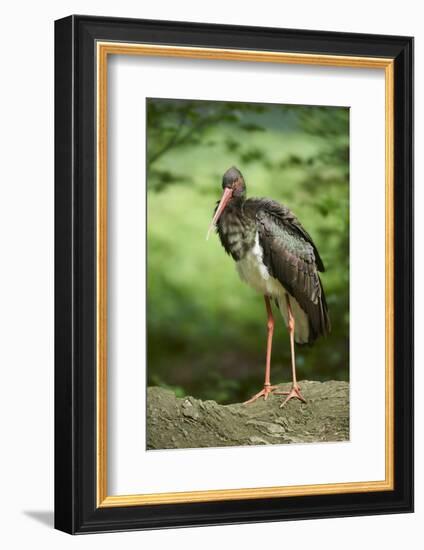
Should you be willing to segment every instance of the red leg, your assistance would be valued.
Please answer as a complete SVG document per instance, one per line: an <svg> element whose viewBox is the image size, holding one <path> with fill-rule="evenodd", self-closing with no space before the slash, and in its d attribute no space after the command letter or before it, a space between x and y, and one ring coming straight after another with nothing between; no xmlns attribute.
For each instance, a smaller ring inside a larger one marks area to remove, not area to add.
<svg viewBox="0 0 424 550"><path fill-rule="evenodd" d="M295 356L294 336L295 326L295 320L292 311L290 303L289 297L286 293L286 301L288 313L288 326L290 338L291 356L292 378L292 389L288 392L281 392L287 396L284 401L279 407L284 407L287 402L292 398L296 398L305 403L307 403L300 391L300 387L297 381L296 377Z"/></svg>
<svg viewBox="0 0 424 550"><path fill-rule="evenodd" d="M272 342L274 326L274 320L270 300L268 296L264 296L267 313L267 327L268 331L267 342L266 363L265 372L264 388L245 403L246 404L252 403L259 398L262 397L266 400L269 394L273 392L278 386L271 386L270 379L271 357L272 346Z"/></svg>

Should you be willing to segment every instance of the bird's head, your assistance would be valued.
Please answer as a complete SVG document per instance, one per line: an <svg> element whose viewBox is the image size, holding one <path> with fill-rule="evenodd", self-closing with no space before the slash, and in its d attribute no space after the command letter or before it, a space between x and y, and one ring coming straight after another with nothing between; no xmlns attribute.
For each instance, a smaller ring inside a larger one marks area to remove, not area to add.
<svg viewBox="0 0 424 550"><path fill-rule="evenodd" d="M230 189L232 192L232 196L239 197L243 197L246 192L246 187L244 179L242 174L237 168L233 166L226 171L223 176L222 185L223 190Z"/></svg>
<svg viewBox="0 0 424 550"><path fill-rule="evenodd" d="M211 231L216 224L230 200L234 197L239 198L244 198L246 191L246 185L242 174L237 168L233 166L224 173L222 183L223 193L208 230L207 237L208 240Z"/></svg>

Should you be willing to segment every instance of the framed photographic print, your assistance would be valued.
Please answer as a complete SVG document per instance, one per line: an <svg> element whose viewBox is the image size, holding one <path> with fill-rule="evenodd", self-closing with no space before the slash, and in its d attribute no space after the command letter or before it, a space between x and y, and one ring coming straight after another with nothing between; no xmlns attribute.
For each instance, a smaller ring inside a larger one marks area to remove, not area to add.
<svg viewBox="0 0 424 550"><path fill-rule="evenodd" d="M70 16L55 23L55 523L59 530L77 533L404 512L413 510L413 136L413 38L404 37L77 16Z"/></svg>

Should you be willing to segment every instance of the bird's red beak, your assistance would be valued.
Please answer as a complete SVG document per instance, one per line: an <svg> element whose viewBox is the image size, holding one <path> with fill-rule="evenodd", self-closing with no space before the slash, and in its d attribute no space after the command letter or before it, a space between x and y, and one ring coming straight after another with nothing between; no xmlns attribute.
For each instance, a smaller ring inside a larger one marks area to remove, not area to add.
<svg viewBox="0 0 424 550"><path fill-rule="evenodd" d="M233 191L231 188L226 187L223 193L220 201L213 218L210 225L207 234L206 239L207 241L212 230L218 221L221 215L228 203L232 197Z"/></svg>

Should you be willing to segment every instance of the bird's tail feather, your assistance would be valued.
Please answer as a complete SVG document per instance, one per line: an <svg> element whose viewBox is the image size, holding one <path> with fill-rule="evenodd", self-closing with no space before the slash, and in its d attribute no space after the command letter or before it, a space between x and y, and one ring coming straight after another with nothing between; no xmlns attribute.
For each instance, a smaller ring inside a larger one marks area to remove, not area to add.
<svg viewBox="0 0 424 550"><path fill-rule="evenodd" d="M294 334L295 342L299 344L305 344L309 342L310 334L310 328L307 315L295 299L290 294L289 296L290 306L292 311L295 323L295 329ZM276 302L285 322L285 323L288 328L288 310L286 296L279 298Z"/></svg>
<svg viewBox="0 0 424 550"><path fill-rule="evenodd" d="M319 336L327 336L331 330L331 325L324 290L320 281L321 290L316 302L309 302L306 307L302 307L294 297L289 295L290 304L295 322L295 342L298 344L312 344ZM288 326L288 313L286 296L281 296L276 301L277 305L284 319L286 326Z"/></svg>

